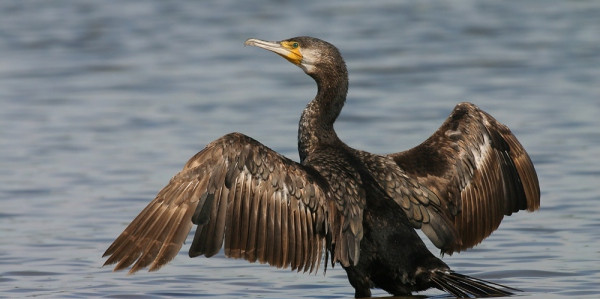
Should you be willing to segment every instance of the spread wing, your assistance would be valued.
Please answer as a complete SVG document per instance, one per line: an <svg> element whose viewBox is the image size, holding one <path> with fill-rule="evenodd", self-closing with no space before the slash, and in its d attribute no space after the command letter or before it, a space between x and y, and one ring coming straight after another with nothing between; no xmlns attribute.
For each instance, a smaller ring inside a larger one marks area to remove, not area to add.
<svg viewBox="0 0 600 299"><path fill-rule="evenodd" d="M307 271L312 271L319 266L327 232L327 208L323 180L317 172L280 155L251 138L238 133L232 133L214 141L188 161L181 172L174 176L155 198L127 227L103 255L109 257L104 265L117 263L115 270L123 269L132 265L130 274L148 266L150 271L158 269L177 255L193 224L198 226L188 254L192 257L202 255L209 257L217 253L224 243L226 257L243 258L251 262L257 261L275 266Z"/></svg>
<svg viewBox="0 0 600 299"><path fill-rule="evenodd" d="M449 117L433 135L420 145L407 151L389 155L405 174L416 179L420 186L424 186L437 195L438 199L433 201L429 196L419 196L411 203L416 207L442 219L445 223L424 231L437 247L441 248L443 252L450 253L472 247L479 243L498 227L504 216L520 210L534 211L540 207L540 193L538 179L533 165L526 151L508 128L471 103L462 103L457 105ZM402 198L395 197L396 201L401 203L411 200L406 197ZM408 215L412 222L420 222L411 215Z"/></svg>

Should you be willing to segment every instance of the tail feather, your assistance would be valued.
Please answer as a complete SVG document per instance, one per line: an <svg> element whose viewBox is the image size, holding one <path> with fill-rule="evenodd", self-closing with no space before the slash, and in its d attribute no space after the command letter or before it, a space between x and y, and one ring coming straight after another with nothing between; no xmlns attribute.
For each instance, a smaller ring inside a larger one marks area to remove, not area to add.
<svg viewBox="0 0 600 299"><path fill-rule="evenodd" d="M447 292L457 297L463 298L480 297L498 297L515 295L512 291L520 291L520 290L503 285L457 273L452 271L434 271L431 275L431 280L436 288Z"/></svg>

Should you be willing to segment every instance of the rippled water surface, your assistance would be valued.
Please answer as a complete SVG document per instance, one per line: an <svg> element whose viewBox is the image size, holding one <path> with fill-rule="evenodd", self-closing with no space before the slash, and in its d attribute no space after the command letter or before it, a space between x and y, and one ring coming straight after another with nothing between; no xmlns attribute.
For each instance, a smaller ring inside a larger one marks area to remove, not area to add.
<svg viewBox="0 0 600 299"><path fill-rule="evenodd" d="M133 276L101 267L103 251L187 159L211 141L233 130L242 132L296 160L296 133L299 114L316 90L313 80L275 54L242 45L247 37L277 40L299 35L314 35L338 45L347 61L351 82L347 104L335 128L350 146L380 153L393 152L413 147L435 131L458 101L470 100L512 128L536 164L542 191L542 210L531 214L521 212L505 219L499 230L475 249L444 258L457 271L506 284L524 290L522 297L550 298L566 296L596 298L600 292L600 63L600 1L297 1L216 1L0 1L0 297L117 297L121 298L178 297L348 298L354 294L341 268L329 269L327 274L305 275L222 257L188 259L185 244L179 257L156 273L141 272ZM441 297L441 292L429 291L425 295Z"/></svg>

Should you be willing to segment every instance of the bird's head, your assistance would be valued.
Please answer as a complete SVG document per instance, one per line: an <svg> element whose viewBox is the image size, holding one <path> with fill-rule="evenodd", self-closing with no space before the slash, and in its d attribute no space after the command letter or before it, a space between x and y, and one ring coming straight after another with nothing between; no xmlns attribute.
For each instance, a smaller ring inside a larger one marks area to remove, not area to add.
<svg viewBox="0 0 600 299"><path fill-rule="evenodd" d="M290 62L300 67L309 75L313 75L321 69L334 65L343 66L345 72L345 65L339 52L336 47L329 43L316 38L305 36L300 36L276 42L266 41L252 38L245 41L245 45L254 46L271 51L283 57Z"/></svg>

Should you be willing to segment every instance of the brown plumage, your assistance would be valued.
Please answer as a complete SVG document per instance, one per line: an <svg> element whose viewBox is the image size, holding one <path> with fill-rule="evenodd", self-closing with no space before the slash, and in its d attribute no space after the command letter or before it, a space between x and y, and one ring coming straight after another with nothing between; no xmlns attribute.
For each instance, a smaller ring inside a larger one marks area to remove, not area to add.
<svg viewBox="0 0 600 299"><path fill-rule="evenodd" d="M451 253L475 246L497 228L504 215L509 215L520 210L535 211L539 206L539 187L535 170L529 157L521 145L508 128L471 103L460 103L445 122L433 135L420 145L407 151L388 155L410 176L436 194L439 199L444 205L440 210L446 222L442 225L455 229L456 235L449 234L438 236L439 230L424 230L428 237L445 253Z"/></svg>
<svg viewBox="0 0 600 299"><path fill-rule="evenodd" d="M239 133L232 133L215 140L188 161L181 172L174 176L155 198L131 223L106 251L107 264L116 263L115 271L131 267L130 274L146 267L155 271L176 256L193 225L198 225L189 251L190 256L213 256L224 246L226 256L306 272L317 271L324 252L326 265L330 253L332 264L339 262L347 272L357 298L370 296L370 288L378 287L398 296L433 287L461 296L490 296L511 294L505 287L456 273L429 252L414 230L419 227L443 253L451 253L475 246L496 229L504 216L522 210L533 211L539 207L539 186L535 170L528 155L509 129L471 103L460 103L440 128L422 144L407 151L386 155L377 155L350 148L337 137L333 125L345 102L348 80L345 64L338 50L329 43L310 37L298 37L276 43L250 39L245 43L275 52L301 68L317 82L318 93L302 113L298 136L300 163L288 159L251 138Z"/></svg>

